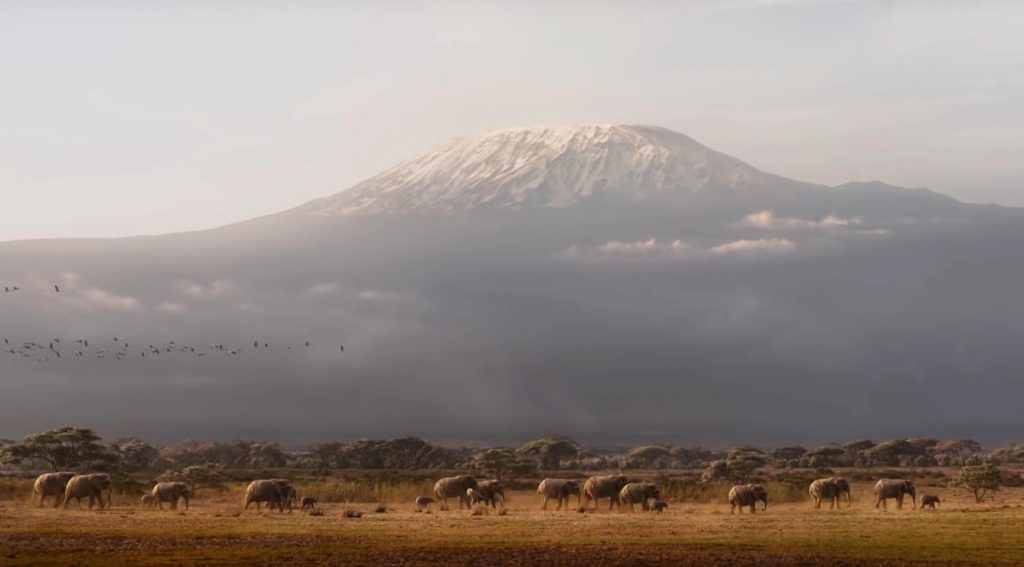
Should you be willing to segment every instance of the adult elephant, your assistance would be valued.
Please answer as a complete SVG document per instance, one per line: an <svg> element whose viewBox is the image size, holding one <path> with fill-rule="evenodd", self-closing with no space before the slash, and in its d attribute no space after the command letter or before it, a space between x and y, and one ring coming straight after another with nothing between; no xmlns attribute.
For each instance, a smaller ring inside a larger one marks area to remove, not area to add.
<svg viewBox="0 0 1024 567"><path fill-rule="evenodd" d="M290 514L293 508L293 504L298 500L297 491L291 480L285 479L272 479L272 481L278 484L281 488L283 499L281 503L281 512L286 504Z"/></svg>
<svg viewBox="0 0 1024 567"><path fill-rule="evenodd" d="M179 499L183 499L185 504L185 510L189 509L190 490L188 484L184 482L160 482L153 487L151 493L160 509L163 509L162 504L169 501L172 511L177 509Z"/></svg>
<svg viewBox="0 0 1024 567"><path fill-rule="evenodd" d="M603 476L594 476L590 477L585 481L582 492L582 509L586 510L591 500L593 500L595 509L598 507L598 500L605 498L609 498L609 510L613 509L618 503L619 493L628 483L627 477L620 475L605 475Z"/></svg>
<svg viewBox="0 0 1024 567"><path fill-rule="evenodd" d="M54 508L58 508L61 503L68 483L78 473L72 472L56 472L54 473L46 473L39 475L35 481L33 488L33 499L38 499L39 507L45 506L45 499L50 496L54 497Z"/></svg>
<svg viewBox="0 0 1024 567"><path fill-rule="evenodd" d="M493 508L497 507L496 503L499 501L503 507L505 502L504 488L502 482L495 480L479 481L477 490L483 497L485 504L489 504Z"/></svg>
<svg viewBox="0 0 1024 567"><path fill-rule="evenodd" d="M291 482L286 479L258 479L251 482L247 487L243 505L243 509L247 509L250 504L256 502L258 511L265 502L270 509L277 507L283 513L286 502L291 512L291 502L294 498L295 490Z"/></svg>
<svg viewBox="0 0 1024 567"><path fill-rule="evenodd" d="M742 514L742 507L749 507L751 513L755 513L756 509L756 503L759 501L763 503L763 510L767 509L767 492L764 486L759 484L734 485L727 496L731 507L730 513L734 513L738 508Z"/></svg>
<svg viewBox="0 0 1024 567"><path fill-rule="evenodd" d="M441 502L441 507L444 511L449 509L447 503L448 498L458 498L460 510L464 503L467 509L472 507L467 495L467 489L479 490L479 483L472 475L457 475L459 476L441 478L434 484L434 494L437 501Z"/></svg>
<svg viewBox="0 0 1024 567"><path fill-rule="evenodd" d="M546 478L539 485L537 491L542 498L542 509L545 510L550 499L556 499L558 504L556 510L561 510L564 502L566 510L569 510L569 497L574 494L577 496L577 507L580 507L581 493L581 489L579 481L566 479L558 479Z"/></svg>
<svg viewBox="0 0 1024 567"><path fill-rule="evenodd" d="M848 507L852 504L851 500L850 487L848 480L842 477L829 477L831 478L817 479L810 484L808 491L814 502L814 509L820 509L822 500L828 500L830 503L830 509L840 507L840 498L843 493L847 495Z"/></svg>
<svg viewBox="0 0 1024 567"><path fill-rule="evenodd" d="M94 500L98 501L100 509L112 506L112 479L107 473L94 473L94 474L76 475L69 479L64 494L64 509L68 507L71 499L75 499L79 507L81 506L81 498L89 497L89 508L93 508ZM106 502L104 502L103 494L106 494Z"/></svg>
<svg viewBox="0 0 1024 567"><path fill-rule="evenodd" d="M648 511L650 508L647 500L661 500L660 489L654 483L628 483L623 487L619 493L619 498L620 504L629 504L631 512L635 510L635 504L639 503L644 511Z"/></svg>
<svg viewBox="0 0 1024 567"><path fill-rule="evenodd" d="M894 498L897 502L897 509L902 509L904 496L908 494L912 497L913 506L916 510L916 491L915 487L911 481L899 479L881 479L874 485L874 491L875 505L876 509L880 506L887 510L886 500Z"/></svg>

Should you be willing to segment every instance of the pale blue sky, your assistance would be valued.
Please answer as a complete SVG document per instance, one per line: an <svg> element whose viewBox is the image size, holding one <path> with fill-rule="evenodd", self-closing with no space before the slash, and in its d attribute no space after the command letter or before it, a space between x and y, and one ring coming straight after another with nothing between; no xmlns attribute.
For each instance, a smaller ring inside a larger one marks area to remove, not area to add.
<svg viewBox="0 0 1024 567"><path fill-rule="evenodd" d="M514 125L585 122L654 124L677 130L765 170L798 179L826 183L876 179L907 186L927 186L968 201L1024 206L1024 37L1024 2L772 1L744 0L670 2L452 2L178 1L0 1L0 240L52 236L113 236L203 228L273 212L337 191L459 134Z"/></svg>

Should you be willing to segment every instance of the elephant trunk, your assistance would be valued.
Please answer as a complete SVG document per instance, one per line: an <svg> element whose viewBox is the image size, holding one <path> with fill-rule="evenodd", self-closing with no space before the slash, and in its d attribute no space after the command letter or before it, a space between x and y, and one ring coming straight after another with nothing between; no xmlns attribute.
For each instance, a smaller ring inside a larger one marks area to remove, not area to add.
<svg viewBox="0 0 1024 567"><path fill-rule="evenodd" d="M767 497L765 497L761 499L763 504L762 510L765 511L766 511L767 507Z"/></svg>

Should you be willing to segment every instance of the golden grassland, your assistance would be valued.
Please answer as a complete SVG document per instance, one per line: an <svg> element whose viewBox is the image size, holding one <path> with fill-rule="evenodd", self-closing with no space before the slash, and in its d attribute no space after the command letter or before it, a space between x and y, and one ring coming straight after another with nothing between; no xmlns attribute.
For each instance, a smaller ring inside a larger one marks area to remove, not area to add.
<svg viewBox="0 0 1024 567"><path fill-rule="evenodd" d="M870 483L855 483L853 508L814 510L808 501L769 504L768 511L731 515L723 499L714 503L673 502L663 514L606 510L607 503L596 513L540 511L538 495L523 490L509 494L508 512L473 515L466 511L415 513L410 498L387 502L388 512L375 513L378 502L321 504L322 515L239 510L240 486L225 494L198 494L188 512L139 509L136 497L116 496L113 509L100 511L36 508L23 492L17 499L0 501L0 566L49 565L79 566L118 565L166 566L173 565L566 565L881 565L1024 564L1024 489L1007 489L980 505L965 493L946 488L925 488L918 492L939 494L944 501L939 510L890 509L886 512L873 509ZM343 517L349 508L364 512L361 518Z"/></svg>

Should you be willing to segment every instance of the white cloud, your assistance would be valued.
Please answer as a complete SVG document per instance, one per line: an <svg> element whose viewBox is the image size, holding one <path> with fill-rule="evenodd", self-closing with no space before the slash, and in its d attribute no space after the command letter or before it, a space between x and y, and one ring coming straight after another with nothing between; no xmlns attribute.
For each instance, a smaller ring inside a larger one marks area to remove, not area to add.
<svg viewBox="0 0 1024 567"><path fill-rule="evenodd" d="M127 295L120 295L97 288L90 288L80 292L79 297L89 304L97 308L102 309L116 311L142 311L142 304L134 297Z"/></svg>
<svg viewBox="0 0 1024 567"><path fill-rule="evenodd" d="M660 241L653 238L641 241L611 241L596 247L571 246L559 254L559 257L576 260L608 261L633 259L694 260L731 255L749 256L755 254L786 252L794 250L797 246L795 242L784 238L754 239L742 239L702 248L679 240Z"/></svg>
<svg viewBox="0 0 1024 567"><path fill-rule="evenodd" d="M178 283L178 291L183 295L200 300L211 300L233 294L239 291L239 287L229 280L216 280L208 285L204 285L196 282L182 281Z"/></svg>
<svg viewBox="0 0 1024 567"><path fill-rule="evenodd" d="M678 239L670 242L662 243L653 238L645 241L632 242L616 241L610 241L599 247L598 250L606 253L625 254L679 253L682 253L690 250L689 246Z"/></svg>
<svg viewBox="0 0 1024 567"><path fill-rule="evenodd" d="M824 217L819 221L782 217L776 217L771 210L762 210L748 215L740 223L744 225L764 229L798 229L821 228L837 228L863 224L859 217L846 218L831 214Z"/></svg>
<svg viewBox="0 0 1024 567"><path fill-rule="evenodd" d="M79 275L73 272L69 271L65 271L58 274L59 280L61 281L61 285L65 288L71 288L77 285L80 280Z"/></svg>
<svg viewBox="0 0 1024 567"><path fill-rule="evenodd" d="M357 295L360 300L371 302L388 302L406 299L405 295L398 293L375 289L370 289L359 292Z"/></svg>
<svg viewBox="0 0 1024 567"><path fill-rule="evenodd" d="M180 303L171 301L164 301L157 307L161 312L169 314L177 314L182 313L187 311L186 306Z"/></svg>
<svg viewBox="0 0 1024 567"><path fill-rule="evenodd" d="M335 282L328 282L314 285L307 290L307 294L316 295L321 295L335 293L343 290L342 284Z"/></svg>
<svg viewBox="0 0 1024 567"><path fill-rule="evenodd" d="M709 249L708 252L718 255L735 254L748 254L762 253L787 252L795 249L796 245L793 241L781 238L773 238L769 239L743 239L718 245Z"/></svg>

